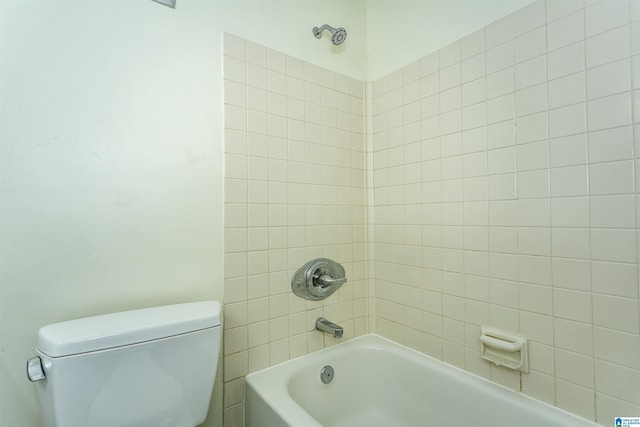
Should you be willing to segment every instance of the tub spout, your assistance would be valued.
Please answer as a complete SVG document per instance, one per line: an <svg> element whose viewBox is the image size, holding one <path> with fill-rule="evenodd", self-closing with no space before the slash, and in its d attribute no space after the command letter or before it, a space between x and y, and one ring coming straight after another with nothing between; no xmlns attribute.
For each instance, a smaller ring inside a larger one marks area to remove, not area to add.
<svg viewBox="0 0 640 427"><path fill-rule="evenodd" d="M343 328L340 326L331 322L323 317L319 317L316 321L315 326L318 330L332 334L334 338L341 338L343 334Z"/></svg>

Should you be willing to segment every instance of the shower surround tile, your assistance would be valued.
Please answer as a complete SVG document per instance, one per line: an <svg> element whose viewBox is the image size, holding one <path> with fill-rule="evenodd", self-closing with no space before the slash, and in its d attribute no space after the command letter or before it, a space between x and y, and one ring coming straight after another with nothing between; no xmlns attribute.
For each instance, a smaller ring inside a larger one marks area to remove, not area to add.
<svg viewBox="0 0 640 427"><path fill-rule="evenodd" d="M248 373L336 343L333 339L313 330L314 319L322 314L346 326L346 337L373 331L440 359L604 425L620 413L640 413L634 386L640 376L639 245L640 198L637 194L639 155L638 60L639 6L630 0L539 0L368 85L231 35L225 35L225 342L224 347L225 425L242 425L242 377ZM344 263L350 282L327 301L316 303L304 301L289 293L289 276L309 258L324 255ZM480 359L477 337L482 324L518 332L530 338L531 373L521 376Z"/></svg>
<svg viewBox="0 0 640 427"><path fill-rule="evenodd" d="M640 344L638 261L638 210L636 180L638 127L633 125L638 109L634 89L637 61L631 50L635 5L626 0L605 0L597 2L539 0L461 40L461 80L453 43L438 53L440 58L449 58L444 65L423 58L433 76L440 72L441 87L431 84L428 97L442 100L439 110L432 109L423 92L419 101L432 122L441 124L435 133L423 134L422 147L429 147L429 138L441 137L441 151L428 149L429 168L423 170L423 226L423 324L418 327L399 314L409 309L394 298L411 287L404 279L415 266L406 259L407 244L385 231L387 226L374 215L373 230L376 291L390 286L395 291L376 293L376 307L394 306L394 310L376 310L376 332L415 347L416 336L422 336L422 351L607 426L614 413L640 409L636 394L624 388L638 376L637 349ZM502 327L527 336L531 343L531 373L519 380L503 369L479 360L475 331L480 324ZM400 191L408 184L373 181L373 209L401 212L410 206L403 200L377 196ZM451 95L461 87L462 145L457 135L459 118ZM370 172L375 176L388 168L378 161ZM388 129L373 116L373 128L382 132ZM381 91L373 94L374 105L388 93ZM382 88L387 76L373 84Z"/></svg>
<svg viewBox="0 0 640 427"><path fill-rule="evenodd" d="M242 381L246 374L337 343L332 337L314 330L314 320L322 315L343 326L347 338L368 332L368 297L366 269L366 200L365 196L366 174L363 83L226 33L224 37L225 143L225 251L224 411L225 425L242 425ZM330 298L320 302L308 302L291 294L289 280L294 271L310 259L317 257L328 257L344 264L349 282ZM405 117L419 120L419 108L407 107ZM418 83L418 67L406 70L407 79ZM402 95L397 106L404 108ZM402 78L397 86L402 91ZM402 155L396 164L403 164ZM402 139L397 147L402 151Z"/></svg>

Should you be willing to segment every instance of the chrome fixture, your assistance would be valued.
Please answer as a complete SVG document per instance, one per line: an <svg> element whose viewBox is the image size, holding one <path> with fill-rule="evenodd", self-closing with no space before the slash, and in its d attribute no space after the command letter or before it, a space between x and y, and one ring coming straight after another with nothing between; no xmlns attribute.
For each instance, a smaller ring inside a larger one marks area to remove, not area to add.
<svg viewBox="0 0 640 427"><path fill-rule="evenodd" d="M338 325L331 322L323 317L319 317L316 321L315 325L316 329L333 335L333 337L338 339L342 338L344 332L342 327Z"/></svg>
<svg viewBox="0 0 640 427"><path fill-rule="evenodd" d="M320 378L321 376L321 380L324 384L328 384L331 383L335 375L333 367L329 365L327 365L322 368Z"/></svg>
<svg viewBox="0 0 640 427"><path fill-rule="evenodd" d="M294 294L308 300L317 301L326 298L338 289L343 284L347 281L344 268L336 262L326 258L317 258L308 262L295 272L291 280L291 286Z"/></svg>
<svg viewBox="0 0 640 427"><path fill-rule="evenodd" d="M26 367L28 379L33 382L38 382L36 381L44 380L46 376L42 364L42 362L39 356L35 356L27 360L27 364Z"/></svg>
<svg viewBox="0 0 640 427"><path fill-rule="evenodd" d="M330 31L331 35L331 42L335 45L340 45L346 40L347 34L346 30L343 27L335 28L325 24L320 27L314 27L312 30L314 36L319 40L322 36L322 31L326 30Z"/></svg>
<svg viewBox="0 0 640 427"><path fill-rule="evenodd" d="M152 0L154 1L161 4L172 8L175 9L176 1L177 0Z"/></svg>

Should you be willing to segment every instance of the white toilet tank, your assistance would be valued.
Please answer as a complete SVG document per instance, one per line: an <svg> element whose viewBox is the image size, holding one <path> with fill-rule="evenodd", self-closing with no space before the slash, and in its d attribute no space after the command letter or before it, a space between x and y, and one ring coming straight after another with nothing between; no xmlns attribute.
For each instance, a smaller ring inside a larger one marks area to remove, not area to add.
<svg viewBox="0 0 640 427"><path fill-rule="evenodd" d="M29 378L37 382L44 427L193 427L202 423L206 418L211 398L221 345L221 308L218 302L208 301L157 307L103 315L48 325L38 330L37 356L29 360L27 367Z"/></svg>

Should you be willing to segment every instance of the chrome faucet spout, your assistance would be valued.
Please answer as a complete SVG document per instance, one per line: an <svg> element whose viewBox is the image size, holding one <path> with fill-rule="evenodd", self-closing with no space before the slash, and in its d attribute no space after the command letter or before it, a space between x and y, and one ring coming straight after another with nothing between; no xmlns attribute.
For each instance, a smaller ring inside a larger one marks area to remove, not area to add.
<svg viewBox="0 0 640 427"><path fill-rule="evenodd" d="M316 329L331 334L335 338L339 339L342 338L344 332L342 327L338 325L331 322L323 317L319 317L316 321L315 325Z"/></svg>

